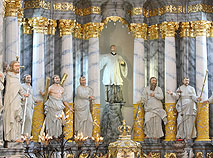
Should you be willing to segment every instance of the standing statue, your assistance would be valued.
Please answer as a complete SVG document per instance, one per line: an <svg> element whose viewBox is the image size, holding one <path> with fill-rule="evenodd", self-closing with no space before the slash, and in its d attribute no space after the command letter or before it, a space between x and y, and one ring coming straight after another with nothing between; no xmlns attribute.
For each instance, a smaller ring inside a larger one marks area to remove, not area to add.
<svg viewBox="0 0 213 158"><path fill-rule="evenodd" d="M5 77L3 73L1 71L0 74L0 116L3 109L2 98L2 93L1 92L3 91L4 87L4 77Z"/></svg>
<svg viewBox="0 0 213 158"><path fill-rule="evenodd" d="M25 100L23 100L23 112L25 107L26 105L25 121L26 122L23 122L24 129L23 134L27 134L31 135L32 127L32 122L33 112L35 101L33 95L33 90L31 84L31 75L27 74L23 76L23 80L24 82L22 85L23 89L25 93L29 94L28 99L27 97L27 102L25 98Z"/></svg>
<svg viewBox="0 0 213 158"><path fill-rule="evenodd" d="M103 81L102 81L105 86L105 98L106 102L117 103L123 102L123 96L121 87L123 84L123 80L121 76L121 72L126 79L128 73L128 69L126 61L119 55L116 52L116 46L112 44L110 48L112 53L104 55L101 58L100 65L100 69L104 69L103 76Z"/></svg>
<svg viewBox="0 0 213 158"><path fill-rule="evenodd" d="M63 96L64 92L64 88L60 85L60 78L58 75L54 75L52 78L52 80L53 84L49 87L48 92L49 97L45 104L45 111L46 119L45 117L46 123L46 131L48 135L53 136L57 138L58 137L62 134L62 122L55 116L58 116L62 114L64 118L62 119L65 119L65 115L63 111L66 105L71 111L73 111L70 107L67 101L66 102ZM44 93L41 94L44 95Z"/></svg>
<svg viewBox="0 0 213 158"><path fill-rule="evenodd" d="M75 131L78 134L82 133L84 135L82 136L87 136L92 137L93 122L91 112L92 100L96 99L95 98L93 95L92 97L93 91L90 87L86 86L86 79L85 77L81 77L80 80L80 86L77 87L77 92L76 94L74 104L75 102L74 110L75 108Z"/></svg>
<svg viewBox="0 0 213 158"><path fill-rule="evenodd" d="M142 97L142 101L144 104L145 114L144 131L146 135L147 138L159 138L163 136L164 136L164 134L162 128L162 119L164 122L164 124L167 124L167 118L166 112L163 108L162 101L164 97L161 88L157 86L157 80L155 77L151 77L150 80L150 86L145 87L145 88L143 91Z"/></svg>
<svg viewBox="0 0 213 158"><path fill-rule="evenodd" d="M4 126L4 133L5 147L7 147L7 142L10 141L15 141L21 137L21 127L22 123L23 111L21 104L21 98L24 97L28 97L28 94L24 94L24 91L19 80L19 73L20 65L18 61L12 61L10 64L10 68L8 73L7 71L6 80L6 89L4 99L4 114L3 118Z"/></svg>
<svg viewBox="0 0 213 158"><path fill-rule="evenodd" d="M196 129L194 124L195 122L196 110L197 112L196 106L196 102L200 101L202 99L196 96L196 94L195 89L191 86L189 84L189 78L185 77L183 80L183 85L179 87L175 93L171 91L168 91L168 95L169 94L175 97L178 101L176 105L177 113L178 111L177 126L177 133L176 138L187 139L195 138L196 136ZM192 132L193 130L193 134Z"/></svg>

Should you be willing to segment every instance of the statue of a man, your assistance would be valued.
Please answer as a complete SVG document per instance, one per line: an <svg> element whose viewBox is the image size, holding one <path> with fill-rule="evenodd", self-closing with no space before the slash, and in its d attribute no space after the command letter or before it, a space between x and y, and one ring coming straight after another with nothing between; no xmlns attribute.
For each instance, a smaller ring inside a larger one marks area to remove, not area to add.
<svg viewBox="0 0 213 158"><path fill-rule="evenodd" d="M86 86L86 79L85 77L81 77L80 80L80 86L78 86L77 91L75 98L75 119L75 131L78 134L82 133L84 135L82 136L87 136L91 137L92 136L93 122L90 107L91 109L92 100L96 99L95 98L93 95L92 97L93 91L90 87Z"/></svg>
<svg viewBox="0 0 213 158"><path fill-rule="evenodd" d="M45 104L46 124L46 131L48 135L53 136L57 138L58 137L62 134L62 122L55 116L58 116L62 114L62 116L65 117L65 115L63 111L66 105L72 112L72 110L68 103L64 98L63 96L64 94L64 89L60 84L60 78L58 75L54 75L52 78L53 84L49 87L48 92L49 97ZM66 118L62 118L64 119Z"/></svg>
<svg viewBox="0 0 213 158"><path fill-rule="evenodd" d="M121 56L116 53L116 47L115 45L111 45L111 53L104 55L101 58L100 65L100 69L104 69L103 74L103 79L102 81L105 86L105 98L106 102L114 102L116 103L123 102L123 98L121 86L123 85L123 80L121 76L121 73L126 79L128 72L127 64L126 62Z"/></svg>
<svg viewBox="0 0 213 158"><path fill-rule="evenodd" d="M29 95L26 102L26 98L23 102L23 112L26 105L25 121L23 125L24 127L24 134L28 134L31 135L32 127L32 122L33 112L35 101L35 100L33 96L33 90L31 84L31 75L27 74L26 73L23 77L24 84L23 82L22 86L25 93L29 94Z"/></svg>
<svg viewBox="0 0 213 158"><path fill-rule="evenodd" d="M144 131L146 135L147 138L159 138L163 136L164 136L164 134L162 128L162 119L164 122L164 124L167 124L167 116L165 111L163 108L162 101L164 97L161 88L157 86L157 80L155 77L151 77L150 80L150 86L145 87L143 91L142 97L142 101L144 105L145 113Z"/></svg>
<svg viewBox="0 0 213 158"><path fill-rule="evenodd" d="M28 97L28 94L25 94L23 89L19 80L19 73L20 65L18 61L12 61L10 64L10 68L6 75L6 89L4 99L4 113L3 117L4 127L4 139L6 142L11 141L15 141L21 137L21 131L23 112L22 105L21 101L22 97ZM4 146L7 147L7 145Z"/></svg>
<svg viewBox="0 0 213 158"><path fill-rule="evenodd" d="M172 92L173 91L168 91L169 94L175 97L178 101L176 105L177 113L178 111L177 126L177 133L176 138L180 139L191 139L196 137L196 129L194 123L195 125L196 107L196 102L200 101L202 99L196 96L196 94L195 89L191 86L189 84L189 78L185 77L183 80L183 85L182 85L177 89L176 93Z"/></svg>

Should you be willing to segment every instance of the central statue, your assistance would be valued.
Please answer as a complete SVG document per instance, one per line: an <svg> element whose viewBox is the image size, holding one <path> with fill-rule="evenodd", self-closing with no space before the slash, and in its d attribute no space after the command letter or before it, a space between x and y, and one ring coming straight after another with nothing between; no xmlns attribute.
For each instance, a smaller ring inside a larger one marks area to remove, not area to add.
<svg viewBox="0 0 213 158"><path fill-rule="evenodd" d="M122 92L123 80L121 76L123 75L124 78L126 78L128 73L128 69L126 61L119 55L117 54L115 45L111 45L110 49L111 51L111 53L101 56L100 67L101 71L103 68L103 79L102 81L105 86L105 98L106 102L115 103L119 103L123 102L123 96Z"/></svg>

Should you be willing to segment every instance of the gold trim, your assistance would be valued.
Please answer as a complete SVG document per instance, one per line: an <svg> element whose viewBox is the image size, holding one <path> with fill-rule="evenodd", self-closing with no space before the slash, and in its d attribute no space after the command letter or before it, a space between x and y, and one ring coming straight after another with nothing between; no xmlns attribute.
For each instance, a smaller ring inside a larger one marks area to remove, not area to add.
<svg viewBox="0 0 213 158"><path fill-rule="evenodd" d="M164 39L166 37L175 37L175 32L178 28L179 27L178 22L164 22L160 24L161 38Z"/></svg>
<svg viewBox="0 0 213 158"><path fill-rule="evenodd" d="M84 16L92 14L101 14L101 8L96 6L92 6L87 8L86 7L83 11L83 14Z"/></svg>
<svg viewBox="0 0 213 158"><path fill-rule="evenodd" d="M74 37L80 39L82 38L83 34L83 29L81 24L77 23L76 22L75 27L74 31L75 29L74 33Z"/></svg>
<svg viewBox="0 0 213 158"><path fill-rule="evenodd" d="M105 24L101 23L93 23L91 22L83 25L83 39L87 39L86 40L90 38L98 38L100 34L101 30L102 32L103 26Z"/></svg>
<svg viewBox="0 0 213 158"><path fill-rule="evenodd" d="M23 26L23 34L32 34L32 27L30 27L29 20L27 18L23 18L22 22Z"/></svg>
<svg viewBox="0 0 213 158"><path fill-rule="evenodd" d="M73 3L63 2L61 3L57 3L53 4L54 11L55 10L66 11L70 11L70 10L74 12L75 12L75 6L74 8Z"/></svg>
<svg viewBox="0 0 213 158"><path fill-rule="evenodd" d="M128 24L128 22L124 19L118 16L112 16L105 18L102 22L102 23L107 24L109 22L113 21L115 24L117 21L120 22L125 25L126 24Z"/></svg>
<svg viewBox="0 0 213 158"><path fill-rule="evenodd" d="M100 104L93 104L92 114L93 122L93 128L92 135L93 137L97 137L100 136L101 132L100 134Z"/></svg>
<svg viewBox="0 0 213 158"><path fill-rule="evenodd" d="M137 24L139 23L132 23L129 25L129 29L133 34L135 38L142 38L146 40L147 38L147 24L143 23Z"/></svg>
<svg viewBox="0 0 213 158"><path fill-rule="evenodd" d="M210 26L207 30L207 37L213 37L213 22L211 22L211 28Z"/></svg>
<svg viewBox="0 0 213 158"><path fill-rule="evenodd" d="M149 40L152 40L160 38L159 37L159 29L160 29L158 24L154 24L156 25L152 25L148 27L148 34Z"/></svg>
<svg viewBox="0 0 213 158"><path fill-rule="evenodd" d="M192 5L188 6L188 13L202 12L209 13L213 13L213 5L201 4L194 4L196 5Z"/></svg>
<svg viewBox="0 0 213 158"><path fill-rule="evenodd" d="M48 29L49 21L47 18L41 17L32 17L34 18L29 18L29 22L30 26L34 29L32 29L35 33L39 33L46 34L48 33Z"/></svg>
<svg viewBox="0 0 213 158"><path fill-rule="evenodd" d="M196 152L195 157L196 158L203 158L203 153L201 152Z"/></svg>
<svg viewBox="0 0 213 158"><path fill-rule="evenodd" d="M22 5L22 1L20 0L11 0L13 1L9 0L4 0L3 3L4 13L3 13L5 17L11 16L14 17L21 17L23 16Z"/></svg>
<svg viewBox="0 0 213 158"><path fill-rule="evenodd" d="M66 107L64 108L64 112L66 116L67 117L68 117L66 121L67 121L63 129L65 137L65 139L67 139L72 138L74 133L73 130L73 112L68 109L68 107ZM73 110L73 103L69 103L70 106Z"/></svg>
<svg viewBox="0 0 213 158"><path fill-rule="evenodd" d="M193 37L193 31L192 33L191 23L189 22L181 22L180 25L180 37Z"/></svg>
<svg viewBox="0 0 213 158"><path fill-rule="evenodd" d="M42 0L28 0L30 1L25 1L24 4L24 9L35 9L33 8L37 9L35 8L51 9L51 5L50 2Z"/></svg>
<svg viewBox="0 0 213 158"><path fill-rule="evenodd" d="M57 24L57 21L55 20L49 19L49 23L47 29L47 34L50 35L55 35L56 28Z"/></svg>
<svg viewBox="0 0 213 158"><path fill-rule="evenodd" d="M209 21L199 20L201 21L193 21L192 20L191 25L195 32L195 36L207 36L207 31L211 26L211 22Z"/></svg>
<svg viewBox="0 0 213 158"><path fill-rule="evenodd" d="M63 20L59 20L59 26L60 32L60 36L67 35L72 35L73 32L75 27L75 21L74 20L62 19Z"/></svg>
<svg viewBox="0 0 213 158"><path fill-rule="evenodd" d="M176 153L166 153L164 156L164 158L177 158Z"/></svg>

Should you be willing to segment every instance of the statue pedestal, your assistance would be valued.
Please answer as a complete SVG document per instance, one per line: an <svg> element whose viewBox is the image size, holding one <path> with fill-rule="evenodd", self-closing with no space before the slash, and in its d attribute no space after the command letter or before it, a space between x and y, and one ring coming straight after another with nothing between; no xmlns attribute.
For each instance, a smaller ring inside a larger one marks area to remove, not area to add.
<svg viewBox="0 0 213 158"><path fill-rule="evenodd" d="M125 103L107 103L104 108L102 117L101 122L101 136L104 137L104 143L110 144L108 143L113 142L114 142L118 139L120 132L118 130L118 125L119 127L122 123L123 118L122 116L121 109L124 104Z"/></svg>

